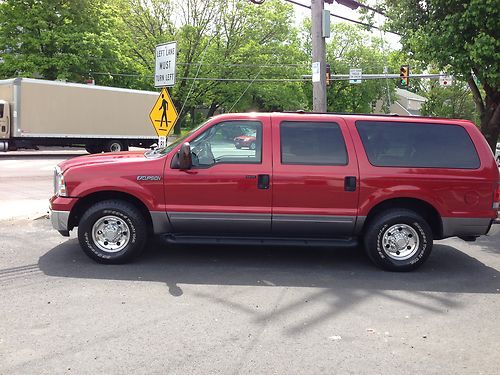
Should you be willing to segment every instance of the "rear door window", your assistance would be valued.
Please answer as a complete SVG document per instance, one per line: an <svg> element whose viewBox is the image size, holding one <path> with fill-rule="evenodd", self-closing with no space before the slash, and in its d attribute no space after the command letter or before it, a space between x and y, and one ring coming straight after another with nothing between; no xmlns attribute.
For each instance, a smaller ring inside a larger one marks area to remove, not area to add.
<svg viewBox="0 0 500 375"><path fill-rule="evenodd" d="M281 164L327 165L347 165L348 160L345 142L340 128L338 124L333 122L297 122L285 121L280 124L281 154Z"/></svg>
<svg viewBox="0 0 500 375"><path fill-rule="evenodd" d="M371 165L383 167L412 167L466 169L477 169L480 165L480 161L474 145L466 130L461 126L457 125L418 123L357 121L356 126Z"/></svg>

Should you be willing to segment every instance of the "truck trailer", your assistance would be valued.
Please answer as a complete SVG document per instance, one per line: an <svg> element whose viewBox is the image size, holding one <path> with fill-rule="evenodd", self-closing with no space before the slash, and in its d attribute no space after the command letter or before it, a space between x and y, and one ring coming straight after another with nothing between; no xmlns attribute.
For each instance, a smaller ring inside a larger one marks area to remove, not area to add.
<svg viewBox="0 0 500 375"><path fill-rule="evenodd" d="M154 92L108 87L24 78L14 79L0 80L0 151L12 151L22 148L35 149L39 146L68 146L72 147L83 146L89 153L112 152L127 150L129 146L148 147L157 142L157 136L148 116L159 93Z"/></svg>

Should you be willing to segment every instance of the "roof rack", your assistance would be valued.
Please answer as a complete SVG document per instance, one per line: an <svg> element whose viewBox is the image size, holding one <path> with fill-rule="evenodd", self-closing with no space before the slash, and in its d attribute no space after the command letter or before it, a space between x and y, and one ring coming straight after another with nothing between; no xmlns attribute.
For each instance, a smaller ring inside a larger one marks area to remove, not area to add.
<svg viewBox="0 0 500 375"><path fill-rule="evenodd" d="M348 115L369 116L373 116L392 117L400 117L401 115L395 113L385 114L375 114L359 113L337 112L318 112L301 110L298 110L294 111L282 111L278 113L290 113L311 114L315 114L336 115ZM423 117L421 116L403 116L406 117Z"/></svg>
<svg viewBox="0 0 500 375"><path fill-rule="evenodd" d="M276 112L279 113L288 113L292 114L294 113L307 114L313 114L336 115L349 115L364 116L387 117L396 117L421 118L439 120L446 120L465 121L469 121L471 120L460 119L454 118L440 117L416 115L400 115L395 113L387 114L378 114L358 113L336 112L317 112L301 110L295 111L288 111Z"/></svg>

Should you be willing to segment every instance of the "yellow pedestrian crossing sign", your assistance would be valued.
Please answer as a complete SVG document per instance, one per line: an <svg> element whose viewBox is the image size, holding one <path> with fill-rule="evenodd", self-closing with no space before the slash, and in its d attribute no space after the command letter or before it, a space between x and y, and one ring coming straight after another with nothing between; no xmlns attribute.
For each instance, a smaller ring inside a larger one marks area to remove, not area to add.
<svg viewBox="0 0 500 375"><path fill-rule="evenodd" d="M156 131L158 136L167 136L173 128L178 118L178 113L167 90L163 88L151 111L149 116L152 123Z"/></svg>

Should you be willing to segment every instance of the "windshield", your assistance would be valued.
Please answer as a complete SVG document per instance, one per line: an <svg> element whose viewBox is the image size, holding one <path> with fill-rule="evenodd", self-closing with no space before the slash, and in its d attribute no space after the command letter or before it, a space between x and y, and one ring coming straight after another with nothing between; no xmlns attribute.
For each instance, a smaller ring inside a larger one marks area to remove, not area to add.
<svg viewBox="0 0 500 375"><path fill-rule="evenodd" d="M166 155L179 144L196 131L207 123L209 119L201 124L184 135L179 137L172 143L165 147L161 148L157 148L153 150L150 150L146 151L144 155L149 158L151 158L160 157Z"/></svg>

